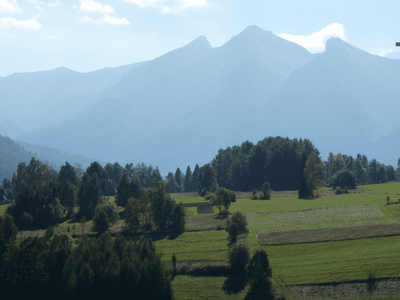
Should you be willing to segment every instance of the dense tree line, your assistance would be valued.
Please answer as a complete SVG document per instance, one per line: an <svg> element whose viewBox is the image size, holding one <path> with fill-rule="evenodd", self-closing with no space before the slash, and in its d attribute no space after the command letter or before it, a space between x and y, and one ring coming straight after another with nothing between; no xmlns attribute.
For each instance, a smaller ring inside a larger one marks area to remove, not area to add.
<svg viewBox="0 0 400 300"><path fill-rule="evenodd" d="M373 184L382 183L389 181L395 181L398 175L400 164L398 164L397 172L394 167L390 165L387 166L378 162L376 159L369 160L365 155L357 154L356 159L350 155L340 154L341 153L335 155L331 152L329 153L327 161L323 162L322 175L323 180L329 185L333 187L339 186L344 189L346 184L349 188L353 188L357 185Z"/></svg>
<svg viewBox="0 0 400 300"><path fill-rule="evenodd" d="M157 181L152 188L146 188L142 186L140 180L144 175L149 176L143 181L150 185L151 180L160 179L158 168L147 167L143 164L134 169L137 173L131 173L131 178L118 163L108 164L103 168L99 163L94 162L84 171L72 166L67 162L60 169L58 173L50 167L34 158L32 158L29 164L20 163L11 180L7 179L3 180L2 194L13 200L6 212L14 218L18 228L42 228L59 223L68 218L74 217L79 222L82 218L89 220L93 219L95 232L104 232L119 219L115 203L103 196L106 190L110 190L110 181L113 187L118 179L115 189L116 197L116 205L127 208L126 212L128 229L149 231L154 229L183 231L185 227L185 214L182 205L176 204L166 191L164 181Z"/></svg>
<svg viewBox="0 0 400 300"><path fill-rule="evenodd" d="M52 228L48 228L43 237L29 237L17 242L16 236L18 232L10 216L0 217L0 285L2 289L2 298L7 299L22 299L26 297L28 290L30 297L44 299L104 299L117 297L119 299L173 299L170 275L168 270L155 250L151 238L145 237L136 242L127 240L119 233L114 239L107 232L97 238L84 236L78 240L76 247L72 247L71 241L67 235L54 235Z"/></svg>
<svg viewBox="0 0 400 300"><path fill-rule="evenodd" d="M198 164L196 164L193 173L189 165L187 168L184 176L182 172L178 167L175 172L176 173L169 172L165 178L166 186L166 191L170 193L189 192L193 192L198 191L198 184L197 179L200 168Z"/></svg>
<svg viewBox="0 0 400 300"><path fill-rule="evenodd" d="M303 153L307 156L313 152L317 154L318 163L320 161L319 152L309 140L301 140L277 137L268 137L254 145L253 143L247 141L240 146L229 147L224 150L220 149L211 164L216 172L218 185L224 187L235 190L247 190L260 189L265 182L268 182L273 190L294 190L298 189L299 181L299 173L301 161L301 157Z"/></svg>

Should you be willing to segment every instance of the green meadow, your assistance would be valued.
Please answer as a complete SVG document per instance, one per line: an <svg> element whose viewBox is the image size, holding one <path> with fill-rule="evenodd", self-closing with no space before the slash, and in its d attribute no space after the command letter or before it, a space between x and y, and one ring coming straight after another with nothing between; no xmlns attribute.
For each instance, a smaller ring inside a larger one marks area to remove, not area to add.
<svg viewBox="0 0 400 300"><path fill-rule="evenodd" d="M397 203L400 196L400 183L392 183L363 186L348 194L334 195L330 190L324 189L321 197L310 200L297 199L296 192L275 192L271 200L255 200L240 198L230 206L229 213L239 211L247 215L249 234L240 241L248 244L251 256L257 249L263 249L267 252L273 273L272 281L277 290L288 299L296 299L289 291L288 286L309 284L337 283L366 279L368 272L374 272L377 278L397 278L400 274L400 235L352 240L272 246L259 246L257 238L258 233L275 231L298 230L321 228L383 224L394 224L400 222L400 204L385 205L389 196L391 202ZM158 253L162 254L163 261L170 261L173 254L181 265L194 260L210 264L228 260L229 250L228 233L221 227L216 230L201 224L209 224L212 220L216 224L222 224L226 221L218 217L218 209L214 206L214 214L198 214L196 207L186 207L187 221L198 223L201 228L194 231L186 231L178 236L168 236L154 241ZM174 278L173 283L175 298L179 300L190 299L243 299L248 288L236 295L228 296L221 290L225 277L201 277L181 275ZM191 203L204 202L204 198L175 195L176 202ZM71 223L72 219L60 224L62 227L76 225L76 233L81 231L80 223ZM6 211L7 205L0 205L0 215ZM375 299L398 299L380 295ZM86 223L87 228L92 227L92 220ZM118 223L119 228L123 228L123 222L121 219Z"/></svg>
<svg viewBox="0 0 400 300"><path fill-rule="evenodd" d="M269 200L239 199L228 208L231 213L239 211L247 214L249 232L247 239L251 255L258 249L264 249L268 254L274 275L272 281L276 288L288 299L295 299L285 287L291 285L340 282L366 279L368 272L375 272L376 278L390 278L400 276L400 257L397 252L400 247L400 236L393 236L341 241L274 246L258 246L257 234L261 232L351 226L398 223L400 219L400 204L385 205L387 196L395 203L400 196L400 182L375 185L363 186L348 194L334 195L333 194L310 200L299 200L293 192L281 193ZM230 251L225 230L208 230L205 231L186 232L174 239L167 238L155 242L157 247L164 255L164 259L168 261L174 253L178 260L227 260ZM179 276L173 281L176 299L243 299L244 293L233 296L227 296L221 290L224 278L220 277L201 277ZM199 215L195 206L185 209L189 217L201 218L209 215ZM201 202L202 198L182 198L178 200L187 203ZM383 296L378 299L396 299ZM214 209L215 216L219 210Z"/></svg>

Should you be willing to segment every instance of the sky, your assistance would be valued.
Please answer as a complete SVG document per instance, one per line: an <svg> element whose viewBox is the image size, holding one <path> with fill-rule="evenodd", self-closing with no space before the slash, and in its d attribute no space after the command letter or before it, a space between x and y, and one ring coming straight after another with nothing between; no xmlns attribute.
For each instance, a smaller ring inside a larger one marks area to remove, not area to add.
<svg viewBox="0 0 400 300"><path fill-rule="evenodd" d="M373 54L400 59L400 47L395 48L395 42L400 42L400 1L338 0L333 1L309 0L255 0L249 1L237 0L66 0L0 0L0 76L6 76L14 73L31 72L54 69L62 66L80 72L87 72L108 67L114 67L153 59L177 48L181 47L203 34L214 47L219 47L250 25L255 25L301 45L313 53L324 51L325 41L331 37L339 37L354 46Z"/></svg>

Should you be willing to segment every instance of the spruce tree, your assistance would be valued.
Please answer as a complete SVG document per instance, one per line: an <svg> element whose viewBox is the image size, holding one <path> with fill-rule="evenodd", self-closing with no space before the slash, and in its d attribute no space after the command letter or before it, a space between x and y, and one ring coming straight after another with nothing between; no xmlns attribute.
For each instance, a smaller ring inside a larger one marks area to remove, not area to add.
<svg viewBox="0 0 400 300"><path fill-rule="evenodd" d="M299 198L306 198L311 196L310 193L305 174L306 157L305 153L303 153L301 159L300 171L299 178L299 189L298 194Z"/></svg>

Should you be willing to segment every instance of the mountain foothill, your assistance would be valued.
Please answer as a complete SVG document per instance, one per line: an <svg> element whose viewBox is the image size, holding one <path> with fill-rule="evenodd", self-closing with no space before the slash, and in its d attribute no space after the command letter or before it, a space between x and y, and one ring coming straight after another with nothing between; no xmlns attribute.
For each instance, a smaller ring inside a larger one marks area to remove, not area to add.
<svg viewBox="0 0 400 300"><path fill-rule="evenodd" d="M363 153L387 164L397 164L400 120L397 116L400 106L400 61L370 54L353 46L338 38L328 39L325 52L313 54L302 47L255 26L250 26L220 47L212 47L203 35L185 46L148 61L115 68L109 68L87 73L80 73L64 68L47 71L14 74L0 79L1 112L0 117L0 134L22 142L54 148L75 155L81 155L102 161L117 161L123 164L130 162L158 165L162 173L181 167L209 162L218 150L247 140L255 142L269 136L311 139L324 157L330 152L352 154Z"/></svg>

